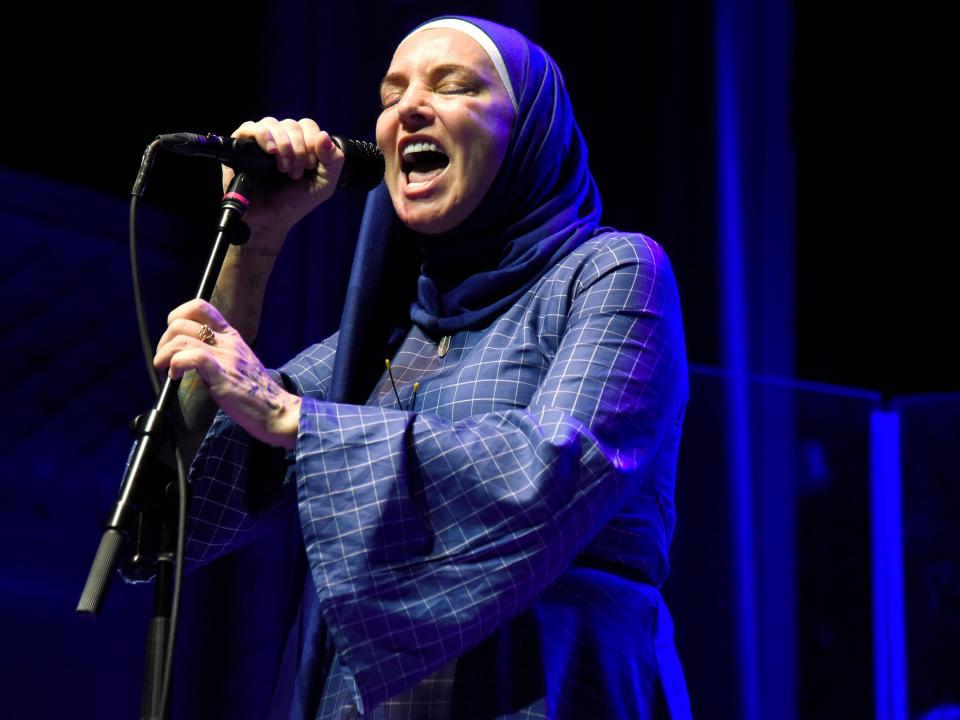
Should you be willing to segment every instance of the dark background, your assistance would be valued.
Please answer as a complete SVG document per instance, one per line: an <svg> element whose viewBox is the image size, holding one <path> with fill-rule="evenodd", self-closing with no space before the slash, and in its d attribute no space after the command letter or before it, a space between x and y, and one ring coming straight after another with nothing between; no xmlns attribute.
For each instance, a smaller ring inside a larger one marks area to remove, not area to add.
<svg viewBox="0 0 960 720"><path fill-rule="evenodd" d="M798 377L900 393L960 388L951 349L956 306L954 266L957 140L956 25L941 11L920 4L795 2L790 134L796 159L795 289L795 373ZM2 50L4 111L0 166L93 188L122 199L132 183L143 147L158 133L184 130L228 133L240 122L267 114L313 115L325 126L360 137L371 137L376 108L375 87L398 37L441 3L356 3L348 7L289 3L269 6L253 2L225 11L176 12L121 5L97 22L79 10L51 12L25 4L7 12ZM717 328L713 12L710 2L638 3L627 12L614 3L591 3L590 11L572 15L545 4L452 3L517 24L551 51L565 72L605 203L607 224L651 233L671 252L681 282L691 361L716 364L719 360ZM216 169L175 158L160 158L146 201L204 223L217 197ZM349 36L348 56L331 68L295 52L303 28ZM321 90L284 92L299 81Z"/></svg>
<svg viewBox="0 0 960 720"><path fill-rule="evenodd" d="M765 682L763 707L787 705L797 717L867 717L873 702L870 612L869 415L886 397L960 391L954 348L958 101L956 23L931 4L663 0L634 4L592 2L575 13L548 2L356 2L342 5L285 0L217 6L118 6L109 11L24 4L3 11L0 194L4 256L0 276L3 429L0 541L9 550L0 569L0 632L7 641L0 689L22 716L113 717L136 706L149 588L115 587L99 623L80 627L71 616L117 485L129 441L124 425L151 402L135 335L126 250L127 197L145 145L160 132L230 132L245 119L312 116L326 129L372 139L379 82L398 40L422 19L446 12L478 14L516 26L549 50L563 70L604 202L606 224L650 234L668 249L680 286L694 380L678 483L679 527L673 550L675 573L666 587L698 717L744 717L733 582L734 520L724 388L728 302L721 271L727 257L719 155L718 8L732 9L745 58L737 68L744 229L749 360L757 406L772 407L795 433L775 444L778 426L756 428L757 469L757 566L782 568L773 582L760 571L760 638L767 670L787 683ZM263 604L300 542L297 529L190 576L180 653L176 717L214 717L225 708L259 708L279 631ZM276 269L257 352L273 366L336 327L363 197L340 194L293 234ZM202 161L161 155L150 180L139 225L148 315L155 338L169 309L194 293L220 196L218 169ZM908 492L906 537L915 539L909 603L922 616L956 618L960 586L949 507L956 483L955 408L918 399L908 436L916 482ZM931 622L910 652L911 712L958 699L947 678L928 668L950 666L950 635Z"/></svg>

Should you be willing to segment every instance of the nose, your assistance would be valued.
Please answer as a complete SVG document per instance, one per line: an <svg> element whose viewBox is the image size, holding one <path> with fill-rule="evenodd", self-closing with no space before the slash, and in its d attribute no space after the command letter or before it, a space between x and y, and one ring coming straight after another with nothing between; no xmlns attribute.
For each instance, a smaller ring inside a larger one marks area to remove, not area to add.
<svg viewBox="0 0 960 720"><path fill-rule="evenodd" d="M397 103L397 109L399 120L404 127L420 127L430 124L434 118L434 111L431 101L431 96L427 89L419 85L410 85Z"/></svg>

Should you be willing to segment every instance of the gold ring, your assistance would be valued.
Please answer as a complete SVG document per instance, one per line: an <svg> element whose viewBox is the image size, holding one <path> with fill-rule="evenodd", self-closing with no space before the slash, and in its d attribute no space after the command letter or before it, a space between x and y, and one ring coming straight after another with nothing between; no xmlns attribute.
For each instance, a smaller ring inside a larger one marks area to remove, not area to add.
<svg viewBox="0 0 960 720"><path fill-rule="evenodd" d="M211 345L215 345L217 341L214 333L210 327L205 324L201 324L198 334L199 339L206 344Z"/></svg>

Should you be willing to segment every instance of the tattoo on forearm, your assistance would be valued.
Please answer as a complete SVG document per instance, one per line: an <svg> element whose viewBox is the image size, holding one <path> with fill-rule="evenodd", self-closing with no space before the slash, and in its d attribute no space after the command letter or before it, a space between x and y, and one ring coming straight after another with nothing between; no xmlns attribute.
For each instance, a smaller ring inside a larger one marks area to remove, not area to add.
<svg viewBox="0 0 960 720"><path fill-rule="evenodd" d="M223 312L227 311L229 308L226 307L227 303L226 297L220 290L219 286L215 286L215 287L211 294L211 304L212 304Z"/></svg>
<svg viewBox="0 0 960 720"><path fill-rule="evenodd" d="M236 257L263 257L267 258L276 257L280 254L278 250L271 248L261 246L245 244L246 245L233 246L232 249Z"/></svg>
<svg viewBox="0 0 960 720"><path fill-rule="evenodd" d="M210 397L200 375L195 371L189 371L183 376L179 389L180 409L185 427L190 431L205 430L216 410L215 404Z"/></svg>

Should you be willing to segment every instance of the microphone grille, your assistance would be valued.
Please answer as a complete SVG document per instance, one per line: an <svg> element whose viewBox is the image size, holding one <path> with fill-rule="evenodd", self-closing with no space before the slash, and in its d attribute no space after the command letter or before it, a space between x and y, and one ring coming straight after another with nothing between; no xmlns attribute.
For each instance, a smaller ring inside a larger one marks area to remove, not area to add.
<svg viewBox="0 0 960 720"><path fill-rule="evenodd" d="M383 155L377 146L373 143L334 136L333 139L345 154L345 160L338 187L356 190L371 190L379 184L383 178L385 167Z"/></svg>

